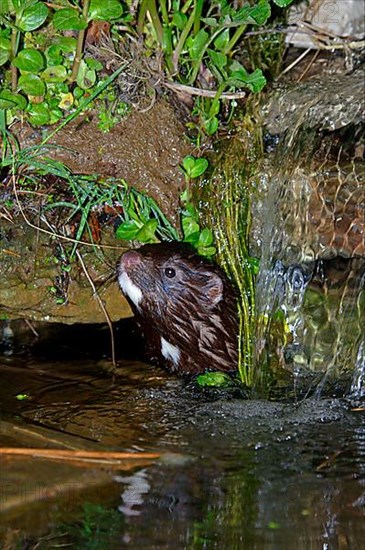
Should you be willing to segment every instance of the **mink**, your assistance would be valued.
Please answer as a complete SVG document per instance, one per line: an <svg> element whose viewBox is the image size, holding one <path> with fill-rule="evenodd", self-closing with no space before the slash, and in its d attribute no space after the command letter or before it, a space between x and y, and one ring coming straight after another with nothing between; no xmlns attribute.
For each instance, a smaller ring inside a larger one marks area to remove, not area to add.
<svg viewBox="0 0 365 550"><path fill-rule="evenodd" d="M194 375L210 371L234 372L237 368L238 340L238 321L235 289L220 267L195 252L192 246L187 243L167 242L159 244L147 244L136 250L129 250L123 254L118 264L117 273L119 286L129 302L146 343L147 358L152 362L166 367L169 371L184 375Z"/></svg>

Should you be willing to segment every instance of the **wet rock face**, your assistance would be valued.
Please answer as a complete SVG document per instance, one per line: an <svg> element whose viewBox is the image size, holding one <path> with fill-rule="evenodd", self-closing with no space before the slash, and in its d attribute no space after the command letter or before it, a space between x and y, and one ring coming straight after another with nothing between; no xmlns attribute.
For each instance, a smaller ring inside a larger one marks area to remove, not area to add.
<svg viewBox="0 0 365 550"><path fill-rule="evenodd" d="M145 337L149 359L165 366L170 370L182 374L196 374L209 370L234 371L237 367L237 335L238 331L235 293L230 283L220 268L195 253L191 246L185 243L163 243L155 245L146 245L137 250L128 251L122 255L118 268L118 281L122 291L128 299L137 321Z"/></svg>
<svg viewBox="0 0 365 550"><path fill-rule="evenodd" d="M2 319L28 319L36 321L47 321L71 324L76 323L105 323L105 317L93 294L93 290L82 268L77 262L73 262L65 269L55 250L54 242L49 235L38 233L21 220L14 218L14 223L2 222L0 240L0 312ZM113 268L122 249L106 249L103 256L96 256L92 247L80 247L80 251L89 274L96 284L99 294L105 305L112 320L130 316L130 309L125 301L116 298L119 292L114 276ZM112 234L105 232L103 241L105 244L115 241Z"/></svg>
<svg viewBox="0 0 365 550"><path fill-rule="evenodd" d="M365 121L364 73L362 69L350 75L327 75L314 78L306 82L291 86L285 90L279 89L275 92L265 109L266 118L265 123L267 129L271 135L282 134L287 131L298 133L306 129L315 128L319 131L334 131L352 124L356 125Z"/></svg>
<svg viewBox="0 0 365 550"><path fill-rule="evenodd" d="M279 206L278 213L281 228L280 237L281 258L287 262L305 262L317 260L330 260L337 257L346 258L365 258L365 178L364 166L351 164L336 166L331 163L326 163L318 171L310 174L305 172L301 167L297 167L290 173L286 175L285 186L281 189L275 202Z"/></svg>
<svg viewBox="0 0 365 550"><path fill-rule="evenodd" d="M354 74L316 77L283 90L276 90L264 108L267 135L275 145L269 145L266 181L267 190L277 219L270 219L271 226L278 222L280 236L276 247L277 257L287 264L325 259L329 260L339 256L343 258L365 258L365 188L364 133L365 115L364 72L358 69ZM254 222L265 215L264 209L259 210L259 205L254 205Z"/></svg>

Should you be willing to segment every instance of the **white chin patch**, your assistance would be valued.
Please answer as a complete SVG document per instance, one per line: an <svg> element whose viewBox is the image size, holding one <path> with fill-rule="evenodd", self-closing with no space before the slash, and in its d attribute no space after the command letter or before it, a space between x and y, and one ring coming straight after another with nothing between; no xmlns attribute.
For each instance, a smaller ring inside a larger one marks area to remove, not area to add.
<svg viewBox="0 0 365 550"><path fill-rule="evenodd" d="M164 358L167 359L171 360L175 366L178 366L180 360L180 356L181 354L179 349L175 346L171 344L162 337L161 338L161 352Z"/></svg>
<svg viewBox="0 0 365 550"><path fill-rule="evenodd" d="M118 280L121 289L124 294L138 307L142 299L142 291L133 283L125 271L119 275Z"/></svg>

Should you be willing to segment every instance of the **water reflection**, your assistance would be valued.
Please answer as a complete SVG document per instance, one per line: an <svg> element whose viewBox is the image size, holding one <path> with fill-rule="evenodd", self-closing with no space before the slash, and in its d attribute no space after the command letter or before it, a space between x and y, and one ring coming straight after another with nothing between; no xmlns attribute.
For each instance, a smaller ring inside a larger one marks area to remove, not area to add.
<svg viewBox="0 0 365 550"><path fill-rule="evenodd" d="M133 515L128 514L125 521L124 541L132 547L145 548L157 548L159 544L175 545L179 548L273 548L277 549L338 548L361 548L364 534L363 514L364 498L364 468L349 463L350 447L338 452L339 460L333 455L327 462L328 438L323 429L323 440L318 448L312 439L308 449L304 444L300 455L295 448L291 461L290 452L299 444L298 440L285 446L285 453L272 440L259 450L237 448L217 457L213 464L205 457L186 468L152 468L143 472L144 488L149 485L149 490L143 494ZM137 502L133 488L133 478L128 477L128 493L123 492L123 499L130 493L132 504ZM364 431L362 427L360 437L364 439Z"/></svg>

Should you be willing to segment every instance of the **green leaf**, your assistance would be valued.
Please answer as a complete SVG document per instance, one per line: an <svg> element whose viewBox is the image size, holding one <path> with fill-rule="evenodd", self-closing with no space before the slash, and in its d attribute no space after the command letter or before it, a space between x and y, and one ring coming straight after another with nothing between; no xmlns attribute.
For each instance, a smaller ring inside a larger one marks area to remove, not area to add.
<svg viewBox="0 0 365 550"><path fill-rule="evenodd" d="M88 15L88 20L102 20L109 21L113 20L118 19L122 16L123 12L123 8L121 4L118 0L91 0Z"/></svg>
<svg viewBox="0 0 365 550"><path fill-rule="evenodd" d="M212 17L208 17L206 18L201 18L201 21L208 26L215 27L217 27L219 24L217 19Z"/></svg>
<svg viewBox="0 0 365 550"><path fill-rule="evenodd" d="M163 28L162 39L162 49L165 55L171 55L172 53L172 37L171 28L167 27L164 24Z"/></svg>
<svg viewBox="0 0 365 550"><path fill-rule="evenodd" d="M62 65L53 65L55 66L50 66L45 69L42 74L42 78L47 82L53 83L64 82L67 78L67 72L66 68Z"/></svg>
<svg viewBox="0 0 365 550"><path fill-rule="evenodd" d="M183 239L183 242L186 242L191 244L195 249L197 248L197 244L199 237L199 231L192 233L187 237Z"/></svg>
<svg viewBox="0 0 365 550"><path fill-rule="evenodd" d="M228 44L230 39L230 35L229 30L230 29L226 28L217 36L213 43L216 49L219 50L223 51Z"/></svg>
<svg viewBox="0 0 365 550"><path fill-rule="evenodd" d="M220 110L220 101L213 101L209 109L209 117L212 117L218 115Z"/></svg>
<svg viewBox="0 0 365 550"><path fill-rule="evenodd" d="M204 157L196 158L188 154L183 160L182 166L184 170L189 178L196 178L203 174L207 168L209 163Z"/></svg>
<svg viewBox="0 0 365 550"><path fill-rule="evenodd" d="M116 238L126 240L133 240L137 237L136 236L140 229L140 227L135 221L131 220L130 221L122 222L124 223L120 224L116 230Z"/></svg>
<svg viewBox="0 0 365 550"><path fill-rule="evenodd" d="M48 124L50 120L50 116L48 106L43 103L41 104L29 104L27 111L30 123L36 126L40 126Z"/></svg>
<svg viewBox="0 0 365 550"><path fill-rule="evenodd" d="M0 15L7 14L10 12L14 12L14 6L12 0L1 0L0 3Z"/></svg>
<svg viewBox="0 0 365 550"><path fill-rule="evenodd" d="M197 250L198 254L205 257L210 258L212 258L217 253L217 249L213 246L209 247L199 247L198 245Z"/></svg>
<svg viewBox="0 0 365 550"><path fill-rule="evenodd" d="M205 47L207 43L209 38L209 34L202 28L193 39L189 38L187 42L189 53L191 60L195 61L199 60Z"/></svg>
<svg viewBox="0 0 365 550"><path fill-rule="evenodd" d="M195 207L191 202L187 202L185 205L185 207L183 213L184 216L189 216L192 218L196 221L198 221L198 215L197 211ZM182 193L181 198L182 202L184 202L183 195Z"/></svg>
<svg viewBox="0 0 365 550"><path fill-rule="evenodd" d="M266 79L262 73L261 69L256 69L253 73L249 74L245 69L240 69L240 70L232 72L227 80L227 86L240 87L245 86L255 93L260 92L266 84Z"/></svg>
<svg viewBox="0 0 365 550"><path fill-rule="evenodd" d="M45 54L47 61L47 65L61 65L63 60L62 50L61 50L60 46L56 45L52 45L45 50Z"/></svg>
<svg viewBox="0 0 365 550"><path fill-rule="evenodd" d="M21 393L23 394L18 394L14 397L19 401L23 401L26 400L30 398L30 394L28 393Z"/></svg>
<svg viewBox="0 0 365 550"><path fill-rule="evenodd" d="M189 177L191 177L191 171L193 170L195 163L195 157L189 155L185 157L184 157L182 165L184 170Z"/></svg>
<svg viewBox="0 0 365 550"><path fill-rule="evenodd" d="M18 83L19 88L23 90L28 96L44 96L46 89L45 83L43 82L39 76L30 74L20 76Z"/></svg>
<svg viewBox="0 0 365 550"><path fill-rule="evenodd" d="M211 136L212 135L217 132L219 126L219 122L218 118L214 116L208 119L203 123L203 127L207 135Z"/></svg>
<svg viewBox="0 0 365 550"><path fill-rule="evenodd" d="M54 124L60 120L63 116L63 112L60 108L56 107L53 107L53 108L49 110L49 115L50 117L49 124Z"/></svg>
<svg viewBox="0 0 365 550"><path fill-rule="evenodd" d="M294 0L273 0L274 3L280 7L284 8L291 4Z"/></svg>
<svg viewBox="0 0 365 550"><path fill-rule="evenodd" d="M206 387L223 387L228 385L232 383L232 379L226 373L220 372L210 372L199 375L196 379L199 386ZM209 368L209 364L207 364L207 368Z"/></svg>
<svg viewBox="0 0 365 550"><path fill-rule="evenodd" d="M77 10L69 8L65 8L57 11L54 15L53 20L53 24L56 29L61 31L66 30L81 30L87 28L87 22L85 19Z"/></svg>
<svg viewBox="0 0 365 550"><path fill-rule="evenodd" d="M279 523L275 521L270 521L268 524L268 528L274 530L279 529L280 527L280 523Z"/></svg>
<svg viewBox="0 0 365 550"><path fill-rule="evenodd" d="M249 74L247 79L246 81L246 85L255 93L257 93L261 91L266 84L266 79L264 75L263 74L261 69L256 69L253 73Z"/></svg>
<svg viewBox="0 0 365 550"><path fill-rule="evenodd" d="M27 32L33 31L39 27L44 23L48 16L49 11L47 7L44 2L35 2L27 7L22 13L21 16L16 18L16 24L22 31Z"/></svg>
<svg viewBox="0 0 365 550"><path fill-rule="evenodd" d="M79 86L75 87L73 94L75 98L76 99L80 99L85 93L85 91L79 87L77 87Z"/></svg>
<svg viewBox="0 0 365 550"><path fill-rule="evenodd" d="M239 22L242 24L251 24L262 25L266 23L271 14L271 6L267 0L261 0L253 6L245 6L236 12L236 14L231 18L235 22Z"/></svg>
<svg viewBox="0 0 365 550"><path fill-rule="evenodd" d="M256 275L258 274L260 266L260 260L257 258L248 256L245 260L249 266L253 274Z"/></svg>
<svg viewBox="0 0 365 550"><path fill-rule="evenodd" d="M227 56L222 53L208 48L207 52L211 60L216 67L221 71L226 67L228 59Z"/></svg>
<svg viewBox="0 0 365 550"><path fill-rule="evenodd" d="M136 239L141 242L152 242L157 240L155 234L156 230L158 226L158 221L155 219L149 219L138 232L136 236Z"/></svg>
<svg viewBox="0 0 365 550"><path fill-rule="evenodd" d="M37 73L41 71L45 66L45 60L41 52L33 48L25 48L19 52L17 56L13 59L12 64L20 70L29 72L33 73Z"/></svg>
<svg viewBox="0 0 365 550"><path fill-rule="evenodd" d="M5 110L14 108L16 105L16 103L10 99L1 97L1 94L0 97L0 110Z"/></svg>
<svg viewBox="0 0 365 550"><path fill-rule="evenodd" d="M95 85L96 79L96 73L94 69L89 69L85 61L83 59L80 64L78 73L76 81L79 87L85 90L90 88Z"/></svg>
<svg viewBox="0 0 365 550"><path fill-rule="evenodd" d="M234 59L232 60L230 60L229 66L230 74L236 71L243 71L247 76L248 72L247 71L241 63Z"/></svg>
<svg viewBox="0 0 365 550"><path fill-rule="evenodd" d="M11 53L11 41L6 38L2 37L0 37L0 66L4 64L10 59Z"/></svg>
<svg viewBox="0 0 365 550"><path fill-rule="evenodd" d="M59 47L63 53L74 53L76 48L77 43L76 39L72 37L60 36L56 36L53 41L54 43L53 45Z"/></svg>
<svg viewBox="0 0 365 550"><path fill-rule="evenodd" d="M180 31L183 31L186 25L188 19L186 15L187 14L185 14L181 12L176 12L173 14L172 23L172 24L176 26Z"/></svg>
<svg viewBox="0 0 365 550"><path fill-rule="evenodd" d="M204 228L201 232L199 237L198 244L199 247L209 247L213 242L213 236L211 230L208 228Z"/></svg>
<svg viewBox="0 0 365 550"><path fill-rule="evenodd" d="M200 228L199 224L191 217L189 216L183 216L181 221L184 238L184 241L186 241L194 234L199 234ZM195 239L194 237L194 241L195 243Z"/></svg>
<svg viewBox="0 0 365 550"><path fill-rule="evenodd" d="M93 58L85 58L85 61L87 65L89 68L90 69L97 71L100 71L102 68L103 70L103 64L99 61Z"/></svg>
<svg viewBox="0 0 365 550"><path fill-rule="evenodd" d="M0 109L9 109L16 108L21 110L25 109L27 105L27 101L25 97L20 94L13 93L8 90L2 90L0 93Z"/></svg>
<svg viewBox="0 0 365 550"><path fill-rule="evenodd" d="M203 157L196 159L195 165L192 170L191 172L191 176L192 178L196 178L202 175L208 167L209 164L207 159Z"/></svg>

